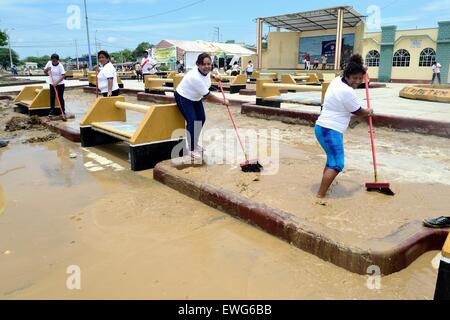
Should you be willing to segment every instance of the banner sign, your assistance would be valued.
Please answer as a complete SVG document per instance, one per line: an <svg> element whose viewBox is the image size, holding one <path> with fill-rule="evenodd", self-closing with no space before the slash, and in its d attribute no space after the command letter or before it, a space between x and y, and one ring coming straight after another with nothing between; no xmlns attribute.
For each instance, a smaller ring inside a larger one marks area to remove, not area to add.
<svg viewBox="0 0 450 320"><path fill-rule="evenodd" d="M177 59L177 53L175 45L174 47L167 48L163 49L153 48L153 57L156 63L175 63Z"/></svg>

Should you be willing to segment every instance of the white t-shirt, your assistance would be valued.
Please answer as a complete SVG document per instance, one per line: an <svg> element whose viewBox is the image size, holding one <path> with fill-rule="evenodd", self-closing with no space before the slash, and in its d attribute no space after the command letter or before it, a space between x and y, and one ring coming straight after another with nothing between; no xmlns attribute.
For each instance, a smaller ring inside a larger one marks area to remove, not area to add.
<svg viewBox="0 0 450 320"><path fill-rule="evenodd" d="M210 94L209 90L211 86L211 78L210 73L205 76L200 71L197 67L189 71L183 78L175 91L183 97L192 101L199 101Z"/></svg>
<svg viewBox="0 0 450 320"><path fill-rule="evenodd" d="M436 73L440 73L440 70L442 66L438 63L437 64L432 66L433 73L438 74Z"/></svg>
<svg viewBox="0 0 450 320"><path fill-rule="evenodd" d="M254 68L253 63L249 63L247 66L247 67L246 71L249 72L253 72Z"/></svg>
<svg viewBox="0 0 450 320"><path fill-rule="evenodd" d="M156 67L156 64L153 59L149 56L150 57L144 58L142 59L141 66L143 74L155 74L157 71L155 65Z"/></svg>
<svg viewBox="0 0 450 320"><path fill-rule="evenodd" d="M50 76L50 71L47 79L47 83L49 84L53 84L52 79L53 77L53 81L56 83L61 77L61 76L65 74L65 70L62 64L59 62L57 66L54 66L51 61L48 61L44 69L51 67L51 78ZM59 85L64 84L64 80L57 84Z"/></svg>
<svg viewBox="0 0 450 320"><path fill-rule="evenodd" d="M330 129L343 133L348 127L352 113L357 111L362 108L354 89L345 83L341 77L338 77L332 80L327 90L322 111L316 123L321 126Z"/></svg>
<svg viewBox="0 0 450 320"><path fill-rule="evenodd" d="M112 87L112 91L119 89L119 87L117 81L117 77L116 70L110 61L108 63L104 65L101 69L98 74L98 86L101 93L107 93L108 91L108 79L112 79L113 80Z"/></svg>
<svg viewBox="0 0 450 320"><path fill-rule="evenodd" d="M240 71L240 66L237 64L236 64L232 66L232 71Z"/></svg>

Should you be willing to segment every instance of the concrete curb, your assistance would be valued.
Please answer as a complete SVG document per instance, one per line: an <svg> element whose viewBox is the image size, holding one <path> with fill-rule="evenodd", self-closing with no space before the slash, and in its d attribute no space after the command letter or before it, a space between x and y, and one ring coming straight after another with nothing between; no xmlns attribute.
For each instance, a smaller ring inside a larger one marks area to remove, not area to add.
<svg viewBox="0 0 450 320"><path fill-rule="evenodd" d="M0 85L0 89L2 87L16 86L27 85L33 85L46 83L46 81L42 80L31 80L29 81L25 81L14 83L9 83Z"/></svg>
<svg viewBox="0 0 450 320"><path fill-rule="evenodd" d="M64 125L63 123L51 121L47 119L43 119L42 122L44 125L46 127L51 131L56 133L71 141L76 143L80 143L81 142L80 137L80 133L79 128L77 131L75 128L71 128Z"/></svg>
<svg viewBox="0 0 450 320"><path fill-rule="evenodd" d="M441 250L450 229L425 229L419 221L410 223L402 227L395 232L381 239L370 239L364 244L364 248L352 247L329 238L326 234L318 231L306 221L300 219L287 212L252 201L240 195L209 184L201 184L179 175L174 174L165 167L172 166L170 161L166 161L157 165L153 172L154 179L192 198L231 215L263 230L305 251L315 255L324 260L355 273L366 275L368 268L373 265L379 266L383 275L388 275L399 271L407 267L415 260L425 252L433 250Z"/></svg>
<svg viewBox="0 0 450 320"><path fill-rule="evenodd" d="M402 131L409 131L417 133L432 135L448 138L450 138L450 122L445 122L412 118L408 118L390 115L375 114L373 118L374 126L379 127L384 127ZM251 117L260 118L271 120L277 120L288 123L309 125L313 126L318 118L319 114L314 112L304 111L289 110L278 108L266 107L248 103L242 105L241 113Z"/></svg>
<svg viewBox="0 0 450 320"><path fill-rule="evenodd" d="M121 88L120 91L120 93L132 94L136 94L136 95L140 92L142 92L142 90L137 89L133 89ZM84 85L82 85L83 91L87 93L94 93L96 92L96 88L95 87L91 87ZM100 93L99 94L100 96Z"/></svg>

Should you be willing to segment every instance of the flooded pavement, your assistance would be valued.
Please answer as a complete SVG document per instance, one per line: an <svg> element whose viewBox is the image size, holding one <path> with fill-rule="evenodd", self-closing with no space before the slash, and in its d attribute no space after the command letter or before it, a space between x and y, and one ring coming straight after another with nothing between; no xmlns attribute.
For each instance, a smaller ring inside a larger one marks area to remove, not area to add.
<svg viewBox="0 0 450 320"><path fill-rule="evenodd" d="M404 271L381 278L381 288L373 290L374 279L350 273L292 246L240 221L180 194L154 181L151 170L138 173L130 172L125 145L120 145L85 149L62 138L47 142L28 145L22 144L23 136L30 138L28 131L19 131L21 135L11 136L11 145L0 150L0 296L4 299L58 298L63 299L105 299L109 298L138 299L429 299L433 297L437 271L432 264L437 252L426 253ZM424 179L437 186L445 185L450 167L448 139L379 130L377 134L383 178L404 183ZM313 170L324 162L310 128L244 117L234 108L238 124L244 128L278 128L284 162L309 161ZM348 175L370 177L370 161L367 131L359 127L346 135ZM95 95L70 91L66 98L69 111L80 115L95 99ZM224 108L220 106L207 106L207 128L230 128ZM67 267L76 265L81 269L81 290L67 290ZM205 139L209 151L214 143ZM416 168L424 159L430 162ZM310 180L314 180L316 174L312 171ZM287 188L291 189L296 186L291 182ZM126 101L136 102L131 96Z"/></svg>

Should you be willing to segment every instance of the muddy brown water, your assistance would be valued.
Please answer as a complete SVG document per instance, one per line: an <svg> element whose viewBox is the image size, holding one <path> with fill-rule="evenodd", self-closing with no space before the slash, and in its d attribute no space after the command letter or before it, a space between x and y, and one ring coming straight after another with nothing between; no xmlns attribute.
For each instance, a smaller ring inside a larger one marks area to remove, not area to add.
<svg viewBox="0 0 450 320"><path fill-rule="evenodd" d="M151 170L139 173L129 172L125 145L119 145L85 149L62 138L47 142L28 145L20 143L25 138L40 134L20 131L20 135L12 136L11 145L0 150L0 276L0 298L5 299L60 298L65 299L98 298L201 299L207 298L242 299L432 299L437 272L430 262L438 252L426 253L402 272L381 278L381 288L372 290L367 287L368 277L353 274L293 247L259 230L182 195L154 181ZM380 159L384 153L397 160L402 170L382 168L382 176L405 183L422 179L439 187L444 187L442 175L449 174L438 168L448 169L448 144L444 139L380 130L377 134L382 145ZM310 128L243 117L233 108L239 124L244 128L279 128L284 166L292 165L295 169L300 162L311 162L311 174L308 181L315 182L315 171L323 160ZM348 176L340 184L369 174L370 164L362 165L360 158L367 148L363 142L367 133L362 129L347 133ZM69 111L81 115L96 96L71 90L66 96ZM229 128L229 123L221 106L207 106L207 128ZM81 290L66 289L67 267L77 265L81 270ZM340 228L348 218L343 210L339 210L338 220L326 219L320 211L315 218L331 223L331 227ZM240 182L244 190L247 181L234 181L232 173L224 172L222 181L231 185ZM413 162L430 161L418 169L395 157L395 152ZM295 184L292 180L284 186L292 197L295 193ZM207 150L214 150L214 143L205 139ZM127 97L127 101L135 102L135 98ZM285 178L289 175L283 172L279 175ZM418 200L413 206L422 206ZM247 188L244 192L254 192Z"/></svg>

